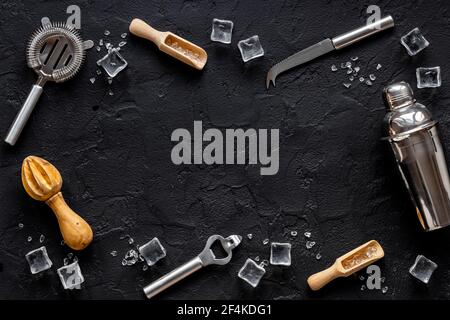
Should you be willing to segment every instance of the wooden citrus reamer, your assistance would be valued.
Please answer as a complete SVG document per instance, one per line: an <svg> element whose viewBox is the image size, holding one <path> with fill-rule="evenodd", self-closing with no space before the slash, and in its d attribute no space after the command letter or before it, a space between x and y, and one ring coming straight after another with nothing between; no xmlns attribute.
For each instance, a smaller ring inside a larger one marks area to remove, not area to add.
<svg viewBox="0 0 450 320"><path fill-rule="evenodd" d="M58 170L49 162L41 158L34 156L29 156L23 161L22 170L22 182L25 189L29 196L38 201L44 201L52 209L55 214L65 243L71 248L75 250L81 250L85 248L92 242L93 236L92 230L88 223L70 208L65 201L61 192L62 182L62 178Z"/></svg>
<svg viewBox="0 0 450 320"><path fill-rule="evenodd" d="M346 277L364 268L385 256L384 252L380 244L376 240L372 240L336 259L335 263L333 265L326 269L310 276L307 281L311 289L315 291L320 289L333 280L340 277Z"/></svg>
<svg viewBox="0 0 450 320"><path fill-rule="evenodd" d="M155 29L145 22L143 20L135 18L130 24L129 28L129 32L139 37L147 39L155 43L160 50L181 61L201 71L206 64L208 56L204 49L190 42L171 32L162 32Z"/></svg>

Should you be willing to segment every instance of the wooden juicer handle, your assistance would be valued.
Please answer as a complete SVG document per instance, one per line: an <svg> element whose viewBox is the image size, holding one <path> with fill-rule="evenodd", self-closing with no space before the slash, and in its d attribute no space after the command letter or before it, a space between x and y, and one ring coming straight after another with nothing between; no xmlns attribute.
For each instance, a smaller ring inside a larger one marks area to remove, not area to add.
<svg viewBox="0 0 450 320"><path fill-rule="evenodd" d="M92 242L93 236L93 232L89 224L69 207L65 201L61 192L59 192L45 202L53 211L58 221L59 227L65 243L71 248L75 250L81 250L87 247Z"/></svg>

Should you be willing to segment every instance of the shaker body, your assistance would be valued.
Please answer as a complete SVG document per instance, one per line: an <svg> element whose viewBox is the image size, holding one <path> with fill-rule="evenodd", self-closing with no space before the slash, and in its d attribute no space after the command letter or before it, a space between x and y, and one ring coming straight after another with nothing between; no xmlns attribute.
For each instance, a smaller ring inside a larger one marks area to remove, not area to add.
<svg viewBox="0 0 450 320"><path fill-rule="evenodd" d="M417 131L400 139L390 139L391 146L394 152L400 171L416 208L416 212L421 224L425 231L432 231L450 225L450 182L444 154L437 130L436 125Z"/></svg>

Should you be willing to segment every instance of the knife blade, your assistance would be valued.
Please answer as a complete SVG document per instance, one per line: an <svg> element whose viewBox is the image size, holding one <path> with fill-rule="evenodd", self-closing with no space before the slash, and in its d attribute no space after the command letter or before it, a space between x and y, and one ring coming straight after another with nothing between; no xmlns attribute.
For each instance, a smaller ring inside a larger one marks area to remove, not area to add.
<svg viewBox="0 0 450 320"><path fill-rule="evenodd" d="M275 87L275 80L278 75L292 68L310 61L330 52L335 50L339 50L348 46L369 36L390 28L394 26L394 19L389 15L375 22L348 32L333 38L328 38L317 43L292 55L273 66L269 71L266 78L266 87L269 88L271 82Z"/></svg>

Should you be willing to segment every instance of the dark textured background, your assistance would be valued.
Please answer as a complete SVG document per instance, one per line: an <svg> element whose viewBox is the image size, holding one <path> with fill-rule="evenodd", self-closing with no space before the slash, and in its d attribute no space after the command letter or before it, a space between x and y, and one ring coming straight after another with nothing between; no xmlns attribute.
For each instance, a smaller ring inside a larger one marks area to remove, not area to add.
<svg viewBox="0 0 450 320"><path fill-rule="evenodd" d="M251 299L369 299L450 298L450 229L425 234L421 230L387 146L382 140L382 120L385 112L381 98L382 87L392 80L407 80L415 87L415 67L441 65L443 76L442 88L416 90L417 99L430 107L440 124L443 143L450 149L449 38L450 11L448 1L379 1L384 14L393 14L396 24L395 29L280 76L275 89L265 90L266 71L277 61L328 36L333 36L365 23L367 6L375 1L154 1L5 1L0 3L0 100L2 104L0 131L3 137L37 76L26 66L25 49L28 38L44 16L65 21L68 4L78 4L82 11L82 36L97 42L102 37L117 44L131 17L142 17L159 29L172 31L204 47L210 56L204 72L198 72L159 52L154 45L132 36L122 51L130 66L116 78L111 86L115 96L108 96L109 84L101 77L92 85L88 78L95 76L96 61L103 55L91 49L79 76L64 84L49 83L17 146L13 148L1 145L0 153L0 299L144 299L141 287L199 253L210 234L254 234L253 240L245 240L229 265L206 269L161 295L162 299ZM280 128L280 170L277 176L260 176L258 166L174 166L170 159L170 133L177 128L192 128L193 120L203 120L205 127L230 128ZM57 223L49 209L26 195L20 183L20 168L23 158L31 153L44 157L59 167L64 179L63 192L69 204L92 224L96 236L91 246L77 255L86 280L81 291L65 292L55 272L70 249L61 246ZM370 239L377 239L384 247L387 256L379 263L389 292L359 290L362 283L356 276L335 281L317 294L308 290L305 278L329 265L338 256ZM269 246L261 245L264 238L293 242L293 265L289 268L270 266L259 287L253 290L236 275L247 257L269 258ZM123 268L121 259L130 246L119 237L129 233L141 245L156 235L168 250L167 258L148 270L142 272L142 264ZM346 90L341 83L347 78L343 72L331 73L330 64L344 62L357 54L362 71L366 76L372 71L378 76L373 86L358 85ZM52 270L38 277L30 275L24 254L40 245L38 240L40 233L46 236L45 244L54 263ZM440 265L427 288L407 274L417 254L423 254ZM432 45L416 57L410 58L399 42L399 37L418 25ZM236 45L238 40L258 34L266 53L265 57L243 64ZM214 17L233 20L235 25L231 46L209 41L211 22ZM306 250L303 232L310 230L317 244L311 251ZM290 230L298 230L299 237L289 237ZM111 37L103 36L104 29L111 30ZM111 257L110 250L118 250L119 256ZM319 251L323 257L318 262L314 257ZM377 62L384 67L374 71ZM19 231L18 222L26 226Z"/></svg>

